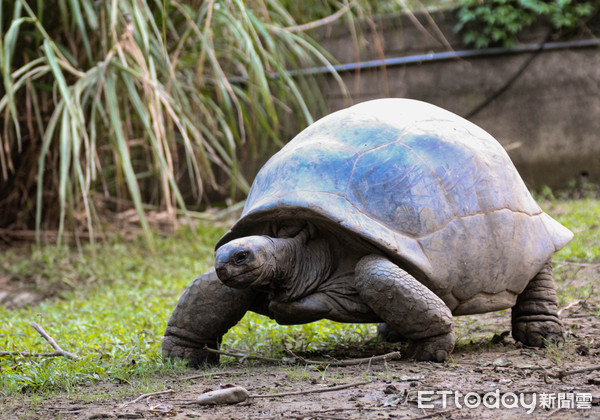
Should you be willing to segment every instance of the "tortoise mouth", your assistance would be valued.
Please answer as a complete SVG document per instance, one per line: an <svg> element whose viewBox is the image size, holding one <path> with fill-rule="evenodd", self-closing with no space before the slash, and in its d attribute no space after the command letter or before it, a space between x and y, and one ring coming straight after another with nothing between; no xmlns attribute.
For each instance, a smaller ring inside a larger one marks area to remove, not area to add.
<svg viewBox="0 0 600 420"><path fill-rule="evenodd" d="M232 273L233 270L238 271L240 267L231 267L226 265L224 266L216 267L216 272L218 277L223 284L229 287L240 289L248 288L255 280L260 277L260 271L263 267L263 265L253 267L237 273Z"/></svg>

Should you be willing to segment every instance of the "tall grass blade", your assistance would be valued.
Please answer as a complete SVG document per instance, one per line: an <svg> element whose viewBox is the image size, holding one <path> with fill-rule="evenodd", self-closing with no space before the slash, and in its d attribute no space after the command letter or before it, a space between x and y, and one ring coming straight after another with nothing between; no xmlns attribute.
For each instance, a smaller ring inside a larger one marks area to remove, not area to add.
<svg viewBox="0 0 600 420"><path fill-rule="evenodd" d="M154 244L153 237L145 216L141 195L135 173L131 163L131 158L128 144L122 129L116 89L113 77L109 74L104 83L104 91L107 102L108 113L114 138L111 140L115 143L120 159L119 163L123 170L128 188L140 219L141 225L147 240L151 247L154 248Z"/></svg>
<svg viewBox="0 0 600 420"><path fill-rule="evenodd" d="M291 77L289 69L317 62L330 66L328 58L302 31L289 32L285 27L300 27L288 4L280 0L243 1L239 0L112 0L108 1L78 0L31 1L17 0L8 8L14 15L0 39L0 67L5 93L0 99L0 111L11 117L2 134L0 189L7 183L24 182L35 198L23 219L39 231L41 227L58 229L59 238L68 230L86 229L93 239L95 225L106 213L134 207L145 237L151 245L152 235L146 212L149 207L163 209L174 223L176 215L201 208L211 201L239 200L249 191L253 162L279 147L291 120L301 127L311 122L319 94L314 79ZM10 166L26 159L10 159L29 152L37 165L29 170L35 173L22 181L13 178L28 170ZM335 3L322 2L329 9L341 6ZM20 139L28 133L28 150Z"/></svg>
<svg viewBox="0 0 600 420"><path fill-rule="evenodd" d="M28 18L15 18L12 22L3 40L0 38L0 63L2 70L3 81L10 113L16 133L18 145L18 151L20 152L22 148L20 127L14 93L14 86L11 74L11 65L15 48L17 43L20 27L22 23L30 21ZM14 14L17 15L17 7Z"/></svg>

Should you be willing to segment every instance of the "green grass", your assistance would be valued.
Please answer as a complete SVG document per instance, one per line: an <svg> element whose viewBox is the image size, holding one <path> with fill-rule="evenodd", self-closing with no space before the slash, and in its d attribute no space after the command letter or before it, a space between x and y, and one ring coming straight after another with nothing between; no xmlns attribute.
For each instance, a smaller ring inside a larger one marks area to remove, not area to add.
<svg viewBox="0 0 600 420"><path fill-rule="evenodd" d="M566 260L574 262L587 263L600 263L600 201L596 199L583 199L574 201L554 201L541 204L543 208L560 222L571 229L575 235L574 239L570 242L568 246L559 251L555 256L554 260Z"/></svg>
<svg viewBox="0 0 600 420"><path fill-rule="evenodd" d="M57 391L77 392L83 386L101 382L133 384L141 392L166 386L153 378L181 373L185 368L182 364L167 363L161 359L160 340L171 312L179 296L196 275L206 270L211 265L213 244L225 229L211 226L201 226L196 229L184 229L169 237L155 236L157 255L152 255L143 239L127 243L117 240L78 252L63 247L47 246L40 248L13 250L0 254L0 277L14 278L46 293L54 291L54 296L33 307L14 309L0 308L0 351L51 352L50 346L30 325L31 320L40 323L64 350L76 353L81 357L78 361L64 358L0 357L0 397L25 392L32 396ZM250 313L224 337L224 348L284 357L284 345L295 351L326 350L349 344L366 344L374 335L375 325L340 324L326 321L305 325L288 327L280 326L264 317ZM575 239L555 256L557 260L584 263L600 263L600 199L575 201L544 201L541 206L576 233ZM585 288L573 286L568 269L557 268L562 305L585 296Z"/></svg>
<svg viewBox="0 0 600 420"><path fill-rule="evenodd" d="M0 351L52 352L52 348L29 324L34 321L42 325L64 350L78 354L81 360L69 360L64 358L0 357L0 395L9 395L22 391L42 392L55 390L72 391L98 381L139 382L153 375L181 371L181 364L164 363L161 358L160 341L170 314L180 295L194 277L208 268L211 263L213 245L225 229L202 226L195 231L183 230L168 238L156 237L157 257L152 254L143 240L126 244L118 241L97 247L95 253L88 247L81 254L63 247L46 246L41 249L10 251L0 256L2 271L25 282L34 277L44 290L63 289L56 296L32 308L7 309L0 306ZM345 325L323 322L317 327L310 325L288 327L280 326L264 317L249 312L242 322L228 333L224 341L225 348L254 352L264 355L282 355L284 337L288 347L296 351L314 350L340 343L362 341L372 336L373 325Z"/></svg>

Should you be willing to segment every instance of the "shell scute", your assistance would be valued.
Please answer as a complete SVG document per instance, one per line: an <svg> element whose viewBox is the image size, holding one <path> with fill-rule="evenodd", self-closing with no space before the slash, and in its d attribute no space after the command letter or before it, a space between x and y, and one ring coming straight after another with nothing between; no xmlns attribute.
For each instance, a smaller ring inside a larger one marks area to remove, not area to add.
<svg viewBox="0 0 600 420"><path fill-rule="evenodd" d="M381 222L391 229L400 230L411 237L419 237L436 230L454 216L454 210L446 199L443 187L414 150L403 143L405 136L401 139L362 154L356 162L346 195L347 199L374 220Z"/></svg>

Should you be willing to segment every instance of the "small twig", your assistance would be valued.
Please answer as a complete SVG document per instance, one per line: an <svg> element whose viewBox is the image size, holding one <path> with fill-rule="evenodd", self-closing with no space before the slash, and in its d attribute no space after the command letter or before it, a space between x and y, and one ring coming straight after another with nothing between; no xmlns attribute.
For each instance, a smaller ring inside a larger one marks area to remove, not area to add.
<svg viewBox="0 0 600 420"><path fill-rule="evenodd" d="M300 25L293 26L289 26L284 28L285 30L290 32L299 31L305 31L329 24L335 21L345 14L346 12L350 10L350 6L346 5L338 10L338 11L327 17L304 24Z"/></svg>
<svg viewBox="0 0 600 420"><path fill-rule="evenodd" d="M309 360L295 354L291 351L286 349L286 351L289 355L298 360L302 363L310 365L327 365L337 367L341 367L357 365L368 363L370 368L370 364L382 361L393 360L401 358L401 353L397 351L391 352L383 355L373 356L365 358L353 359L349 359L338 361L323 361Z"/></svg>
<svg viewBox="0 0 600 420"><path fill-rule="evenodd" d="M549 376L556 378L561 379L567 376L583 373L591 372L593 371L600 370L600 365L594 365L596 366L592 366L585 368L570 370L562 370L558 372L555 374L549 374Z"/></svg>
<svg viewBox="0 0 600 420"><path fill-rule="evenodd" d="M56 342L40 325L33 321L30 325L53 347L55 351L51 353L45 352L47 353L22 352L14 351L0 351L0 356L11 356L34 357L56 357L60 356L76 360L79 359L79 356L73 353L68 352L62 349Z"/></svg>
<svg viewBox="0 0 600 420"><path fill-rule="evenodd" d="M523 143L519 141L504 145L503 144L503 148L508 152L519 148L522 147Z"/></svg>
<svg viewBox="0 0 600 420"><path fill-rule="evenodd" d="M209 376L213 376L234 375L239 375L244 373L245 372L237 371L224 371L222 372L204 372L201 374L191 376L182 378L180 379L185 380L203 379Z"/></svg>
<svg viewBox="0 0 600 420"><path fill-rule="evenodd" d="M347 411L358 411L365 412L363 411L377 412L375 411L384 412L389 412L394 408L390 406L384 407L370 407L360 406L358 407L341 407L319 410L314 410L300 413L302 417L300 418L305 418L313 416L313 417L317 414L321 414L325 413Z"/></svg>
<svg viewBox="0 0 600 420"><path fill-rule="evenodd" d="M307 360L303 357L295 354L295 353L290 350L286 348L285 350L288 355L302 363L309 364Z"/></svg>
<svg viewBox="0 0 600 420"><path fill-rule="evenodd" d="M257 360L270 362L281 363L286 362L281 359L271 358L255 355L251 355L227 352L210 348L206 346L204 349L207 351L218 354L232 357L241 359L241 361L248 360Z"/></svg>
<svg viewBox="0 0 600 420"><path fill-rule="evenodd" d="M364 382L359 382L341 385L331 387L323 388L317 388L308 390L300 391L287 392L275 394L268 394L250 395L251 398L275 398L287 396L300 395L318 393L330 392L358 386L365 385L371 383L371 381L362 381Z"/></svg>
<svg viewBox="0 0 600 420"><path fill-rule="evenodd" d="M432 413L421 417L414 418L413 420L422 420L432 418L438 416L444 416L452 412L459 410L459 408L457 407L455 408L444 411Z"/></svg>
<svg viewBox="0 0 600 420"><path fill-rule="evenodd" d="M357 359L349 359L338 361L323 361L309 360L296 355L289 350L286 350L288 354L294 358L296 362L298 362L309 365L316 365L320 366L324 365L340 367L358 365L366 363L372 364L378 362L399 359L401 358L401 352L396 351L381 355ZM205 347L205 350L210 352L237 358L241 359L241 361L248 360L256 360L279 363L289 363L289 361L282 359L271 358L255 355L250 355L226 352Z"/></svg>
<svg viewBox="0 0 600 420"><path fill-rule="evenodd" d="M138 397L135 399L124 403L119 406L119 408L122 408L130 404L133 404L145 398L157 395L168 394L168 393L172 393L175 391L172 389L168 389L166 390L149 393L143 394Z"/></svg>
<svg viewBox="0 0 600 420"><path fill-rule="evenodd" d="M30 325L54 348L56 353L58 353L68 358L75 359L80 359L76 354L68 352L62 349L56 342L40 325L33 321Z"/></svg>
<svg viewBox="0 0 600 420"><path fill-rule="evenodd" d="M377 362L384 361L400 359L402 354L398 351L394 351L383 355L374 356L365 358L353 359L349 359L345 360L328 362L308 361L311 364L321 363L322 364L327 364L331 366L348 366L359 365L364 363L368 363L370 367L370 365Z"/></svg>
<svg viewBox="0 0 600 420"><path fill-rule="evenodd" d="M564 409L564 407L560 407L550 412L546 417L547 418L549 418L553 416Z"/></svg>
<svg viewBox="0 0 600 420"><path fill-rule="evenodd" d="M560 316L563 312L569 309L582 303L582 300L577 300L570 303L570 304L565 307L560 309L557 314Z"/></svg>
<svg viewBox="0 0 600 420"><path fill-rule="evenodd" d="M580 263L567 261L559 260L555 260L554 263L562 265L570 265L579 267L596 268L600 268L600 263Z"/></svg>
<svg viewBox="0 0 600 420"><path fill-rule="evenodd" d="M0 351L0 357L5 356L10 356L33 357L64 357L66 356L62 353L60 352L42 353L26 352L12 351Z"/></svg>

